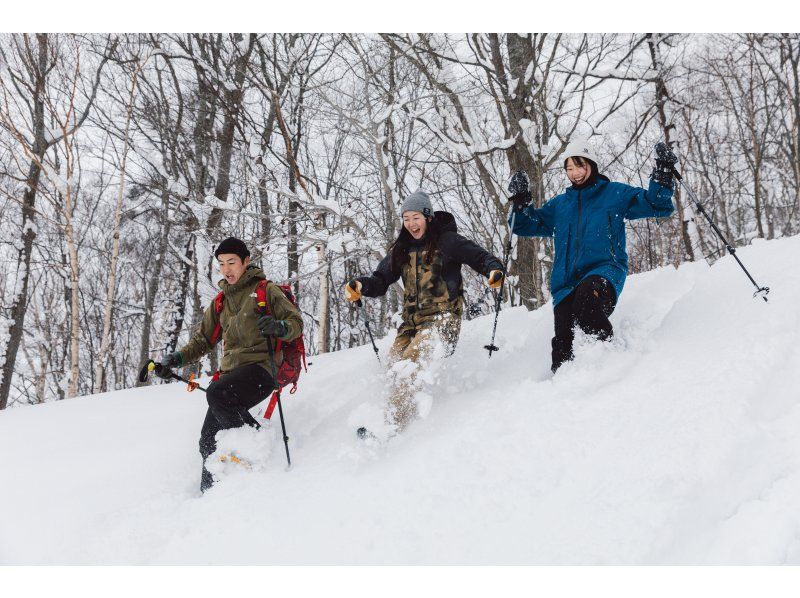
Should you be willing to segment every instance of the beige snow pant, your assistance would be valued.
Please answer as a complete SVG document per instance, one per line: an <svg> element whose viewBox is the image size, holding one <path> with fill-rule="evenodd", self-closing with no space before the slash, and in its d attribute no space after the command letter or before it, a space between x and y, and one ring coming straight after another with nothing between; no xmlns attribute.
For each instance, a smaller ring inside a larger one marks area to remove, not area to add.
<svg viewBox="0 0 800 598"><path fill-rule="evenodd" d="M461 324L461 316L445 312L414 329L399 333L389 352L389 361L391 386L386 415L386 423L395 425L399 433L417 416L417 405L414 397L418 389L418 376L427 366L433 355L437 343L441 342L444 350L444 356L449 357L454 352L460 332ZM398 364L404 360L408 362L408 368Z"/></svg>

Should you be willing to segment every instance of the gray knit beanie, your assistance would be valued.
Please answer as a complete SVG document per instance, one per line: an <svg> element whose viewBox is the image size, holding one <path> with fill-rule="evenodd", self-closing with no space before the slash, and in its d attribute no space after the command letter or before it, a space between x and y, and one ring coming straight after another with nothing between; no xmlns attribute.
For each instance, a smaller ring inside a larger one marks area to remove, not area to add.
<svg viewBox="0 0 800 598"><path fill-rule="evenodd" d="M433 216L433 208L430 198L427 193L420 189L418 189L404 199L401 205L401 216L408 211L414 211L422 213L424 216L429 217Z"/></svg>

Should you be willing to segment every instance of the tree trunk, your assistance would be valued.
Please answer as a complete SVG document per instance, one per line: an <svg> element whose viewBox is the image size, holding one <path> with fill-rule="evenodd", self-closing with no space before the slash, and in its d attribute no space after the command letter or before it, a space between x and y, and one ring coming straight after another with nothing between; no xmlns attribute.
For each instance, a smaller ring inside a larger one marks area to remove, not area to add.
<svg viewBox="0 0 800 598"><path fill-rule="evenodd" d="M749 86L750 95L749 99L750 103L748 110L749 114L748 118L748 122L750 129L750 137L752 154L753 174L754 196L754 206L758 237L763 239L765 236L762 222L763 218L763 207L761 170L762 164L762 149L758 141L753 89L753 80L751 76Z"/></svg>
<svg viewBox="0 0 800 598"><path fill-rule="evenodd" d="M185 320L186 306L192 271L192 264L194 259L195 251L196 237L192 232L190 228L184 250L184 255L182 256L179 292L176 302L176 313L173 324L173 327L168 336L167 344L165 348L165 353L175 352L176 348Z"/></svg>
<svg viewBox="0 0 800 598"><path fill-rule="evenodd" d="M666 112L666 106L669 96L663 72L663 65L660 58L658 47L658 41L652 33L647 33L646 37L653 69L658 74L653 80L655 87L656 109L665 144L670 145L670 133L675 125L669 122ZM695 258L689 224L692 218L692 211L684 208L681 196L680 189L677 189L673 197L681 223L680 232L684 250L684 259L694 262Z"/></svg>
<svg viewBox="0 0 800 598"><path fill-rule="evenodd" d="M794 175L795 193L794 202L789 219L788 234L794 234L800 230L800 43L796 50L792 45L792 36L788 34L782 34L788 46L788 59L791 66L792 80L790 84L790 91L792 110L791 137L792 143L792 167Z"/></svg>
<svg viewBox="0 0 800 598"><path fill-rule="evenodd" d="M70 281L70 377L67 390L67 398L75 398L78 393L78 383L80 375L80 325L79 264L76 239L74 233L73 216L71 212L72 204L71 191L68 187L67 194L65 237L68 252Z"/></svg>
<svg viewBox="0 0 800 598"><path fill-rule="evenodd" d="M44 152L37 152L38 159L30 162L26 188L23 195L22 206L22 246L18 254L15 298L10 311L10 320L11 324L8 333L8 339L3 357L2 380L0 384L0 410L7 408L13 374L24 329L24 324L28 306L28 292L33 243L36 237L35 214L35 202L41 171L38 164L42 157Z"/></svg>
<svg viewBox="0 0 800 598"><path fill-rule="evenodd" d="M317 263L320 270L318 275L319 289L318 324L317 349L318 354L323 354L328 352L329 348L330 332L329 271L330 266L327 259L327 249L325 243L319 243L316 248L317 256ZM324 216L321 215L317 217L317 230L324 230Z"/></svg>
<svg viewBox="0 0 800 598"><path fill-rule="evenodd" d="M544 201L544 170L540 161L535 159L524 137L520 124L522 120L534 121L535 117L532 113L532 101L531 97L536 90L533 85L526 85L526 75L533 66L536 60L530 40L519 35L511 34L506 36L508 55L509 73L512 81L516 81L515 89L509 89L504 102L507 111L508 133L516 138L514 145L506 151L511 171L524 170L529 176L531 183L531 192L535 207L540 208ZM516 271L519 277L519 290L522 303L530 311L544 304L542 263L540 259L541 239L519 237L517 243ZM499 46L499 39L492 35L493 62L499 70L498 75L505 75L502 65L502 56Z"/></svg>
<svg viewBox="0 0 800 598"><path fill-rule="evenodd" d="M235 60L233 82L232 89L225 81L221 81L224 90L222 106L224 114L223 122L218 139L219 158L216 177L214 193L215 197L221 201L227 202L230 189L230 178L235 128L240 116L241 104L244 93L244 86L247 64L253 46L254 34L250 34L251 41L246 52ZM218 238L218 229L222 221L223 211L215 207L211 213L208 224L209 237L213 240ZM241 40L242 34L233 34L237 41Z"/></svg>
<svg viewBox="0 0 800 598"><path fill-rule="evenodd" d="M167 185L167 179L162 177L162 198L161 233L153 262L147 287L144 308L143 328L140 349L140 363L144 363L150 356L150 343L153 313L156 297L160 284L163 267L168 250L168 242L172 223L169 217L169 191ZM137 386L144 384L137 381Z"/></svg>
<svg viewBox="0 0 800 598"><path fill-rule="evenodd" d="M216 97L203 67L195 65L197 84L197 117L193 131L193 141L195 149L195 177L193 193L195 202L204 203L211 159L211 148L216 110ZM192 238L187 244L187 257L191 254L192 267L184 264L182 270L184 285L180 294L180 312L173 338L171 339L172 351L177 343L180 330L184 323L190 276L195 276L198 269L203 267L209 281L213 285L212 273L213 263L211 258L204 264L197 260L196 236L190 231ZM207 222L200 224L205 226L210 240L218 238L213 231L218 227L222 212L215 208L211 213ZM210 352L211 368L216 371L219 367L216 347ZM193 303L197 304L196 285ZM209 62L205 52L200 52L204 54L205 62ZM197 318L198 314L193 312L193 318ZM196 230L196 226L191 226L191 231ZM189 220L196 220L193 215Z"/></svg>
<svg viewBox="0 0 800 598"><path fill-rule="evenodd" d="M126 166L129 143L129 134L138 75L141 66L138 66L132 75L131 89L127 109L120 169L119 184L114 219L112 249L106 293L104 314L100 348L98 352L93 392L97 393L106 391L106 362L110 344L112 317L112 310L115 297L120 239L120 228L125 186Z"/></svg>
<svg viewBox="0 0 800 598"><path fill-rule="evenodd" d="M33 243L36 237L35 210L35 203L41 176L41 164L48 146L44 136L45 127L44 116L45 89L48 60L48 34L37 34L38 52L34 73L34 94L32 100L32 110L34 138L32 151L34 155L29 164L26 186L22 200L22 246L18 255L17 275L14 298L10 313L11 324L8 333L8 339L2 359L2 379L0 383L0 410L7 408L13 374L24 329L24 324L28 306L28 292Z"/></svg>

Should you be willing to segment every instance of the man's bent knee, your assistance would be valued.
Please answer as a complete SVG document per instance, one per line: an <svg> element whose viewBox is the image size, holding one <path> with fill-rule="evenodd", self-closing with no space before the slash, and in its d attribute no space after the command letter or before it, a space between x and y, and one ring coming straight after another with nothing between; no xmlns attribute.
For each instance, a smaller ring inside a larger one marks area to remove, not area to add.
<svg viewBox="0 0 800 598"><path fill-rule="evenodd" d="M201 437L199 441L199 451L204 460L213 453L216 449L216 444L215 437L211 436L212 437Z"/></svg>

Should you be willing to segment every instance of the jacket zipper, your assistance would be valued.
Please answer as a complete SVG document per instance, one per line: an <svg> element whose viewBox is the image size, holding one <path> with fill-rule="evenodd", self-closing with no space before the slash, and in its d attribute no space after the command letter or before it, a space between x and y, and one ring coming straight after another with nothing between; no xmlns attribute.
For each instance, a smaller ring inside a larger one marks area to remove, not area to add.
<svg viewBox="0 0 800 598"><path fill-rule="evenodd" d="M420 253L418 250L415 254L415 280L416 294L417 312L420 308L419 289L419 275L420 257Z"/></svg>
<svg viewBox="0 0 800 598"><path fill-rule="evenodd" d="M578 190L578 196L577 200L578 204L578 214L576 232L576 250L573 262L573 275L577 275L577 262L579 258L580 252L581 230L581 223L582 207L581 196L582 190Z"/></svg>
<svg viewBox="0 0 800 598"><path fill-rule="evenodd" d="M616 257L614 247L612 229L612 217L609 212L607 216L608 218L608 224L609 246L612 259L616 262Z"/></svg>

